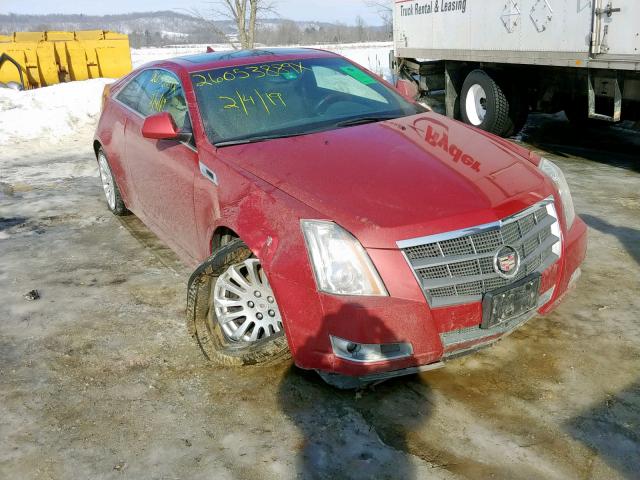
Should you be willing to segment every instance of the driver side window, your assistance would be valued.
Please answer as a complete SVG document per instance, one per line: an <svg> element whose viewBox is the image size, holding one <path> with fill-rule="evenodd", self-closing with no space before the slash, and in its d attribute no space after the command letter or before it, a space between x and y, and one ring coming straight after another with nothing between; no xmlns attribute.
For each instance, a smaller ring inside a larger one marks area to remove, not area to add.
<svg viewBox="0 0 640 480"><path fill-rule="evenodd" d="M180 131L191 131L191 126L187 104L182 86L178 78L173 74L165 70L151 70L149 75L144 80L141 86L140 97L138 107L138 111L145 117L158 113L167 112L172 116L177 126Z"/></svg>

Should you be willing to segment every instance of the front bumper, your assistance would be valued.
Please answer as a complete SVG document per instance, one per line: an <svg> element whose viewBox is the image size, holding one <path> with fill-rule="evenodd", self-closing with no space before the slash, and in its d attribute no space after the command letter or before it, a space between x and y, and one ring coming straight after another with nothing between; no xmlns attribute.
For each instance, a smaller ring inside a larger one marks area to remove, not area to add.
<svg viewBox="0 0 640 480"><path fill-rule="evenodd" d="M483 330L479 327L482 321L482 302L430 309L400 250L377 250L369 252L388 288L391 297L339 297L316 292L314 284L290 284L285 276L272 278L272 283L285 317L285 326L295 364L302 368L360 378L365 381L382 380L390 377L409 374L442 366L443 362L491 345L513 331L538 314L544 315L553 310L575 283L587 250L587 230L583 221L578 218L563 240L562 258L543 272L540 290L542 300L536 310L491 329ZM368 362L346 360L335 354L330 337L336 337L360 344L387 344L410 343L411 355L391 360Z"/></svg>

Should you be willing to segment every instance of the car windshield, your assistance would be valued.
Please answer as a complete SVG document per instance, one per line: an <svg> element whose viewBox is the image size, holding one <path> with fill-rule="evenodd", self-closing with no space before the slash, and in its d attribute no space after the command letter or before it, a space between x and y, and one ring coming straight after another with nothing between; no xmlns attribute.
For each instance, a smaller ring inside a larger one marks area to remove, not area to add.
<svg viewBox="0 0 640 480"><path fill-rule="evenodd" d="M302 135L314 132L412 115L422 112L423 108L406 100L402 96L347 60L337 57L281 61L222 68L192 73L191 78L207 135L213 144L222 146L283 137Z"/></svg>

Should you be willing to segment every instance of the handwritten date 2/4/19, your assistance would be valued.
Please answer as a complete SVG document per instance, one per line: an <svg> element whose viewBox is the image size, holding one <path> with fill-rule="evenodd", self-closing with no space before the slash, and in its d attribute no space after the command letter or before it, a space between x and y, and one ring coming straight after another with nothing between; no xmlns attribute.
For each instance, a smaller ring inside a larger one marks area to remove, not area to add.
<svg viewBox="0 0 640 480"><path fill-rule="evenodd" d="M275 77L291 75L300 75L306 71L311 71L310 67L306 67L300 62L296 63L288 62L283 63L271 64L252 65L240 68L229 69L223 72L210 72L193 74L192 78L196 87L214 86L226 82L231 82L237 80L242 80L252 78L259 79L267 77Z"/></svg>
<svg viewBox="0 0 640 480"><path fill-rule="evenodd" d="M225 110L241 110L245 115L249 116L253 111L256 108L269 114L275 109L280 108L286 108L287 106L282 93L276 92L262 92L256 89L253 93L248 95L242 92L236 91L236 95L232 97L226 96L219 96L219 99L225 102L224 107Z"/></svg>

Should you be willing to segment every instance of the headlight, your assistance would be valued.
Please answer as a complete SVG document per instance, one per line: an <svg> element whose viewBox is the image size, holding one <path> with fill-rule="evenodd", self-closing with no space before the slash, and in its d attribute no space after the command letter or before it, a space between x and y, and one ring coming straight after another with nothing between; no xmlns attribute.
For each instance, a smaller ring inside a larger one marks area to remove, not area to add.
<svg viewBox="0 0 640 480"><path fill-rule="evenodd" d="M562 171L559 167L549 160L542 158L539 167L554 183L559 192L563 208L567 229L570 229L574 222L576 214L572 198L568 184Z"/></svg>
<svg viewBox="0 0 640 480"><path fill-rule="evenodd" d="M388 296L387 291L379 275L365 250L356 238L333 222L312 220L303 220L301 224L317 284L319 290L327 293L339 295Z"/></svg>

